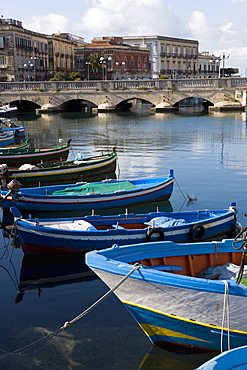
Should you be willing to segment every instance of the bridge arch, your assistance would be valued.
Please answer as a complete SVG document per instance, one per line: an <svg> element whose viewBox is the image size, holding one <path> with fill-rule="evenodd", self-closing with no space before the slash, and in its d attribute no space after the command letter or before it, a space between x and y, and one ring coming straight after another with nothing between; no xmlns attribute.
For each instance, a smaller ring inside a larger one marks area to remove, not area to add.
<svg viewBox="0 0 247 370"><path fill-rule="evenodd" d="M67 112L73 112L88 111L92 109L92 108L96 108L97 106L96 104L88 100L82 99L72 99L64 102L57 106L57 109L60 110Z"/></svg>
<svg viewBox="0 0 247 370"><path fill-rule="evenodd" d="M190 96L180 100L173 105L174 107L178 107L180 109L194 107L205 109L207 110L209 106L213 106L214 104L206 98L194 96Z"/></svg>
<svg viewBox="0 0 247 370"><path fill-rule="evenodd" d="M154 107L155 105L155 104L146 99L139 97L132 97L125 99L116 104L115 109L123 111L127 111L127 110L139 107L143 105L149 106L150 107Z"/></svg>
<svg viewBox="0 0 247 370"><path fill-rule="evenodd" d="M37 103L31 100L25 99L17 99L19 100L15 100L11 101L10 105L12 106L16 106L17 107L19 112L34 112L41 107L40 104Z"/></svg>

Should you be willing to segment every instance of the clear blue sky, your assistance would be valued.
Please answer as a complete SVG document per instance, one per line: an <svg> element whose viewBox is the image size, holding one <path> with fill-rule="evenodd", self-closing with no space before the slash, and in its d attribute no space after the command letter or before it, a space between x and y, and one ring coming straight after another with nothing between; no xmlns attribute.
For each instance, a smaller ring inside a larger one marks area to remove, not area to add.
<svg viewBox="0 0 247 370"><path fill-rule="evenodd" d="M43 33L51 34L55 32L69 32L84 37L89 42L94 36L133 35L159 35L194 39L199 41L199 50L209 52L219 56L224 52L230 56L226 63L226 67L239 67L242 75L247 75L247 0L172 0L168 1L164 0L65 0L56 1L48 0L37 1L23 0L4 1L0 6L0 13L5 18L13 18L24 22L22 27Z"/></svg>

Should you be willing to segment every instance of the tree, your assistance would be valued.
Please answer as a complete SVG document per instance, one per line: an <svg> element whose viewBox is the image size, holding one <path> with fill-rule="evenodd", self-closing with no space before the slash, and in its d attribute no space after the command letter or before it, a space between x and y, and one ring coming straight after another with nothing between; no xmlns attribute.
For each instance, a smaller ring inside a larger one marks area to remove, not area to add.
<svg viewBox="0 0 247 370"><path fill-rule="evenodd" d="M225 75L223 76L223 71L222 67L220 70L221 76L226 77L225 76L227 77L229 77L235 74L238 74L239 73L239 69L238 68L234 68L232 67L230 68L224 68L224 74Z"/></svg>
<svg viewBox="0 0 247 370"><path fill-rule="evenodd" d="M88 62L89 67L91 71L91 74L98 75L102 67L101 63L100 62L100 55L97 53L92 53L86 58L85 59L85 66Z"/></svg>
<svg viewBox="0 0 247 370"><path fill-rule="evenodd" d="M78 81L82 79L82 74L79 72L71 72L70 74L69 72L68 79L68 80L73 81L77 80Z"/></svg>
<svg viewBox="0 0 247 370"><path fill-rule="evenodd" d="M52 79L49 80L54 81L63 81L67 80L67 76L66 73L62 72L57 72Z"/></svg>
<svg viewBox="0 0 247 370"><path fill-rule="evenodd" d="M0 82L6 82L7 80L7 76L0 74Z"/></svg>

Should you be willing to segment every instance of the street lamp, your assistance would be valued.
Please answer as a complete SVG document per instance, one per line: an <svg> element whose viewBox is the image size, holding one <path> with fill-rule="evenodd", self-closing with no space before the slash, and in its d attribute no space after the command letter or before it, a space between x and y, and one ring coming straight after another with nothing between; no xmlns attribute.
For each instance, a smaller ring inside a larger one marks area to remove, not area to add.
<svg viewBox="0 0 247 370"><path fill-rule="evenodd" d="M89 82L89 67L91 63L89 62L84 63L87 65L88 79Z"/></svg>
<svg viewBox="0 0 247 370"><path fill-rule="evenodd" d="M120 63L117 61L116 62L116 66L117 70L120 64L120 70L119 69L120 75L120 80L122 77L122 68L124 68L126 63L124 62L125 61L121 62L121 66Z"/></svg>
<svg viewBox="0 0 247 370"><path fill-rule="evenodd" d="M222 76L223 77L224 77L225 69L225 60L229 59L230 55L227 55L226 57L225 52L223 52L222 58L220 57L219 59L220 61L223 60Z"/></svg>
<svg viewBox="0 0 247 370"><path fill-rule="evenodd" d="M100 57L100 63L102 66L103 80L106 78L104 78L104 74L105 62L104 57Z"/></svg>
<svg viewBox="0 0 247 370"><path fill-rule="evenodd" d="M28 70L28 82L30 80L29 69L32 70L33 69L33 65L30 61L26 64L25 62L24 67L24 68Z"/></svg>
<svg viewBox="0 0 247 370"><path fill-rule="evenodd" d="M27 61L29 62L24 64L24 68L28 69L33 70L33 79L36 80L36 61L37 57L31 57L31 60ZM30 79L30 77L28 74L28 79ZM33 64L32 62L33 60Z"/></svg>
<svg viewBox="0 0 247 370"><path fill-rule="evenodd" d="M36 60L39 58L35 57L31 57L31 60L33 60L33 63L32 63L34 74L33 73L34 79L35 81L36 79Z"/></svg>
<svg viewBox="0 0 247 370"><path fill-rule="evenodd" d="M103 56L101 57L100 58L100 64L102 64L103 78L103 80L107 80L107 74L108 66L109 62L113 59L112 58L111 56L104 58ZM104 67L105 69L105 74L104 71Z"/></svg>
<svg viewBox="0 0 247 370"><path fill-rule="evenodd" d="M106 58L106 81L107 79L107 73L109 69L109 66L111 70L111 63L112 57L110 56Z"/></svg>

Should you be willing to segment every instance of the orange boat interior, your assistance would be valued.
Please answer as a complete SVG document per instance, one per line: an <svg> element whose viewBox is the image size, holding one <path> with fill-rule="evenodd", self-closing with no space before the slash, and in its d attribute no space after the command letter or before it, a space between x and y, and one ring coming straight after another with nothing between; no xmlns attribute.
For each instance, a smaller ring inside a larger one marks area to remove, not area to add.
<svg viewBox="0 0 247 370"><path fill-rule="evenodd" d="M204 254L188 255L165 257L156 258L150 259L146 259L138 261L132 262L131 264L139 263L143 265L148 267L153 266L160 266L159 270L162 270L162 266L164 266L164 271L166 265L175 267L173 271L168 271L177 274L184 275L194 277L200 277L200 274L208 268L214 266L219 266L230 262L237 265L240 265L242 253L238 251L232 251L234 252ZM179 268L183 269L179 272ZM176 271L176 266L178 269ZM247 257L246 262L247 264Z"/></svg>

